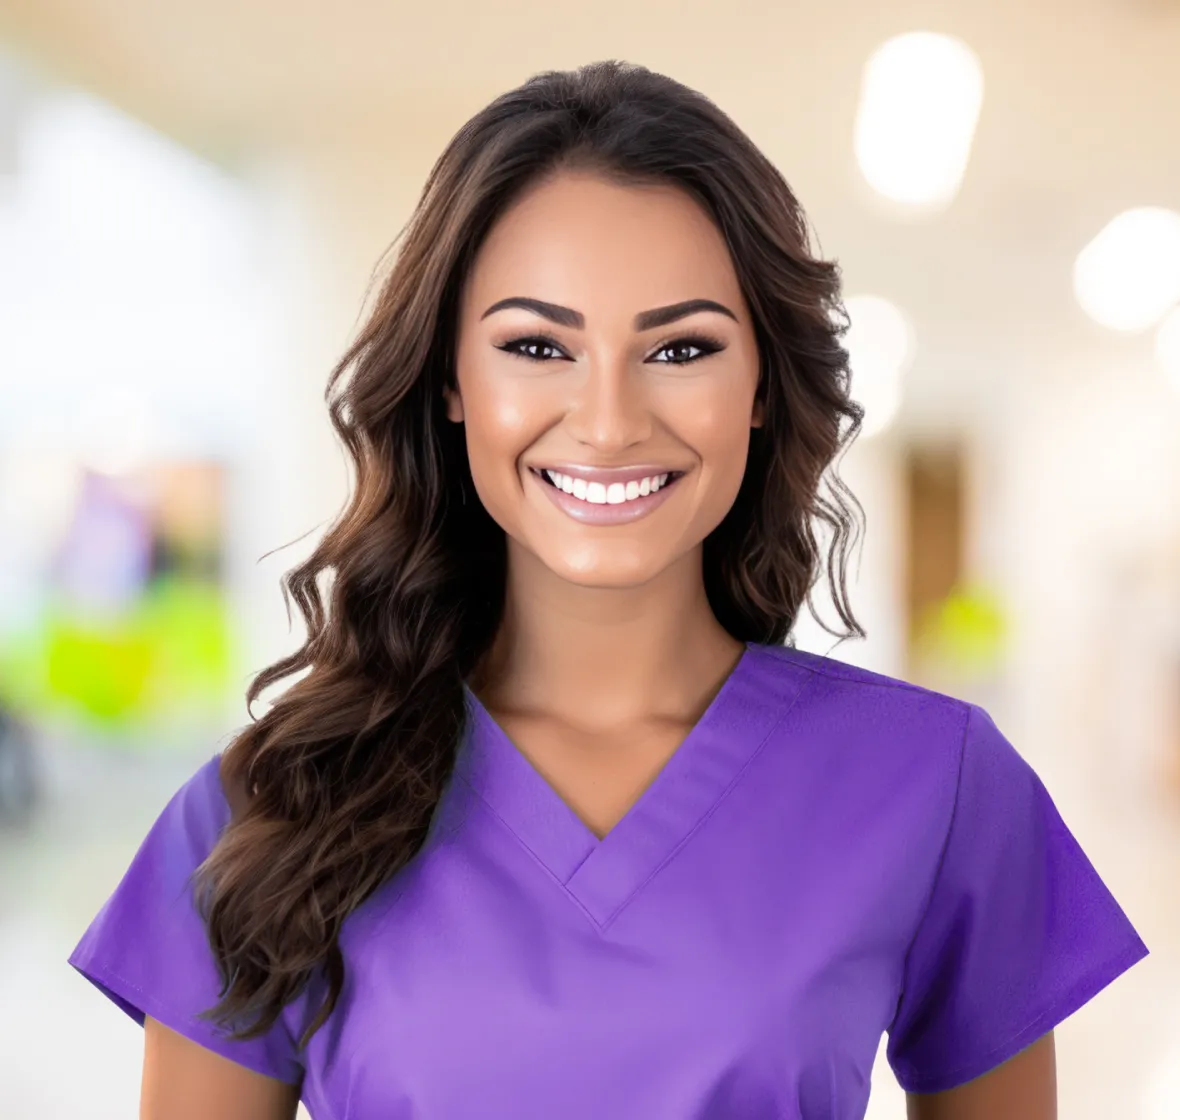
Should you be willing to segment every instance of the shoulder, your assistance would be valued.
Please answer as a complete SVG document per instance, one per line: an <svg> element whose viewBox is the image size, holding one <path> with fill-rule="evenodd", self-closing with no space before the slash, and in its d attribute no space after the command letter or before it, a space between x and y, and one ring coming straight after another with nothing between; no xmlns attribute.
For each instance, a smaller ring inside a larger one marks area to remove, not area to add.
<svg viewBox="0 0 1180 1120"><path fill-rule="evenodd" d="M792 647L755 646L754 688L761 696L778 695L784 713L774 734L784 752L824 780L837 781L842 797L872 800L887 788L898 804L905 803L945 826L953 808L966 752L994 749L998 734L985 711L972 703L880 673ZM981 736L996 740L973 746Z"/></svg>
<svg viewBox="0 0 1180 1120"><path fill-rule="evenodd" d="M762 671L768 677L793 682L798 688L801 703L822 706L834 712L842 712L848 720L878 723L885 717L901 717L907 730L924 725L933 731L944 727L962 733L972 714L986 715L977 705L938 691L829 657L788 646L758 645L751 647Z"/></svg>
<svg viewBox="0 0 1180 1120"><path fill-rule="evenodd" d="M754 644L752 648L758 656L778 664L783 672L800 672L841 682L857 688L885 688L956 704L965 704L946 694L897 678L830 657L791 646Z"/></svg>
<svg viewBox="0 0 1180 1120"><path fill-rule="evenodd" d="M203 763L173 794L157 821L157 827L169 827L203 847L211 847L230 820L231 808L224 789L221 776L222 755L218 753Z"/></svg>

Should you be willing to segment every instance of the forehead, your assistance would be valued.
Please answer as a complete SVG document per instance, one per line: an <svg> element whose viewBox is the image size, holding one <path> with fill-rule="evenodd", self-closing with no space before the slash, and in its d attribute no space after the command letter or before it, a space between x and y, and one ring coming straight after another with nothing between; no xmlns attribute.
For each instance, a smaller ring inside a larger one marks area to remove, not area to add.
<svg viewBox="0 0 1180 1120"><path fill-rule="evenodd" d="M588 322L597 314L606 318L614 308L629 317L639 310L697 297L740 302L738 279L723 237L701 205L675 185L621 185L588 173L562 172L534 187L505 212L492 228L475 261L468 280L466 304L478 315L484 306L510 295L528 295L573 307L586 313Z"/></svg>

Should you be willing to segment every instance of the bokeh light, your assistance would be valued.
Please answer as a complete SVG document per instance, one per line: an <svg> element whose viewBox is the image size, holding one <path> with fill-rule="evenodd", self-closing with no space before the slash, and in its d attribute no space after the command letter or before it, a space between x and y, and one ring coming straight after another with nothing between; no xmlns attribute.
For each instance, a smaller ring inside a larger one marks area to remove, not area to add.
<svg viewBox="0 0 1180 1120"><path fill-rule="evenodd" d="M1180 298L1180 213L1160 207L1139 207L1119 213L1083 248L1076 259L1073 276L1075 294L1083 310L1097 323L1114 330L1133 332L1151 328Z"/></svg>
<svg viewBox="0 0 1180 1120"><path fill-rule="evenodd" d="M865 65L855 131L855 152L866 182L887 199L912 207L935 208L946 205L955 195L964 176L983 99L983 70L976 53L960 40L944 34L921 31L896 36L877 49Z"/></svg>

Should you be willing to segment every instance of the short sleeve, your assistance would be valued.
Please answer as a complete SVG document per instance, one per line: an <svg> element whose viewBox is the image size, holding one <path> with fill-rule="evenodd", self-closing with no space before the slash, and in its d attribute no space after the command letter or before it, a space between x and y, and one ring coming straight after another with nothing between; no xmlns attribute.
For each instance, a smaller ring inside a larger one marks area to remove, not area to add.
<svg viewBox="0 0 1180 1120"><path fill-rule="evenodd" d="M142 1027L147 1015L203 1046L257 1072L295 1085L302 1079L296 1037L289 1015L282 1015L265 1035L244 1041L231 1040L216 1024L198 1016L219 1002L220 980L204 924L195 904L192 876L229 822L230 812L219 777L220 756L215 756L179 789L154 823L117 888L104 905L69 958L70 963Z"/></svg>
<svg viewBox="0 0 1180 1120"><path fill-rule="evenodd" d="M900 1000L888 1034L887 1058L904 1091L936 1093L969 1081L1001 1064L1063 1021L1149 951L1061 818L1043 783L980 707L969 704L955 801L949 831L929 902L906 958Z"/></svg>

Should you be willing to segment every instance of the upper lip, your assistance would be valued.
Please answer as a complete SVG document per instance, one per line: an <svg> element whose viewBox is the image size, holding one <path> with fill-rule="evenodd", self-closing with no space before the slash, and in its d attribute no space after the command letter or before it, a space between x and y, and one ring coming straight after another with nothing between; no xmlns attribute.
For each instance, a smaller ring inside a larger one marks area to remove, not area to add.
<svg viewBox="0 0 1180 1120"><path fill-rule="evenodd" d="M568 463L531 464L531 469L540 472L551 471L589 482L597 482L607 485L614 483L625 483L668 474L680 474L684 472L665 466L646 464L634 466L610 467L597 467Z"/></svg>

